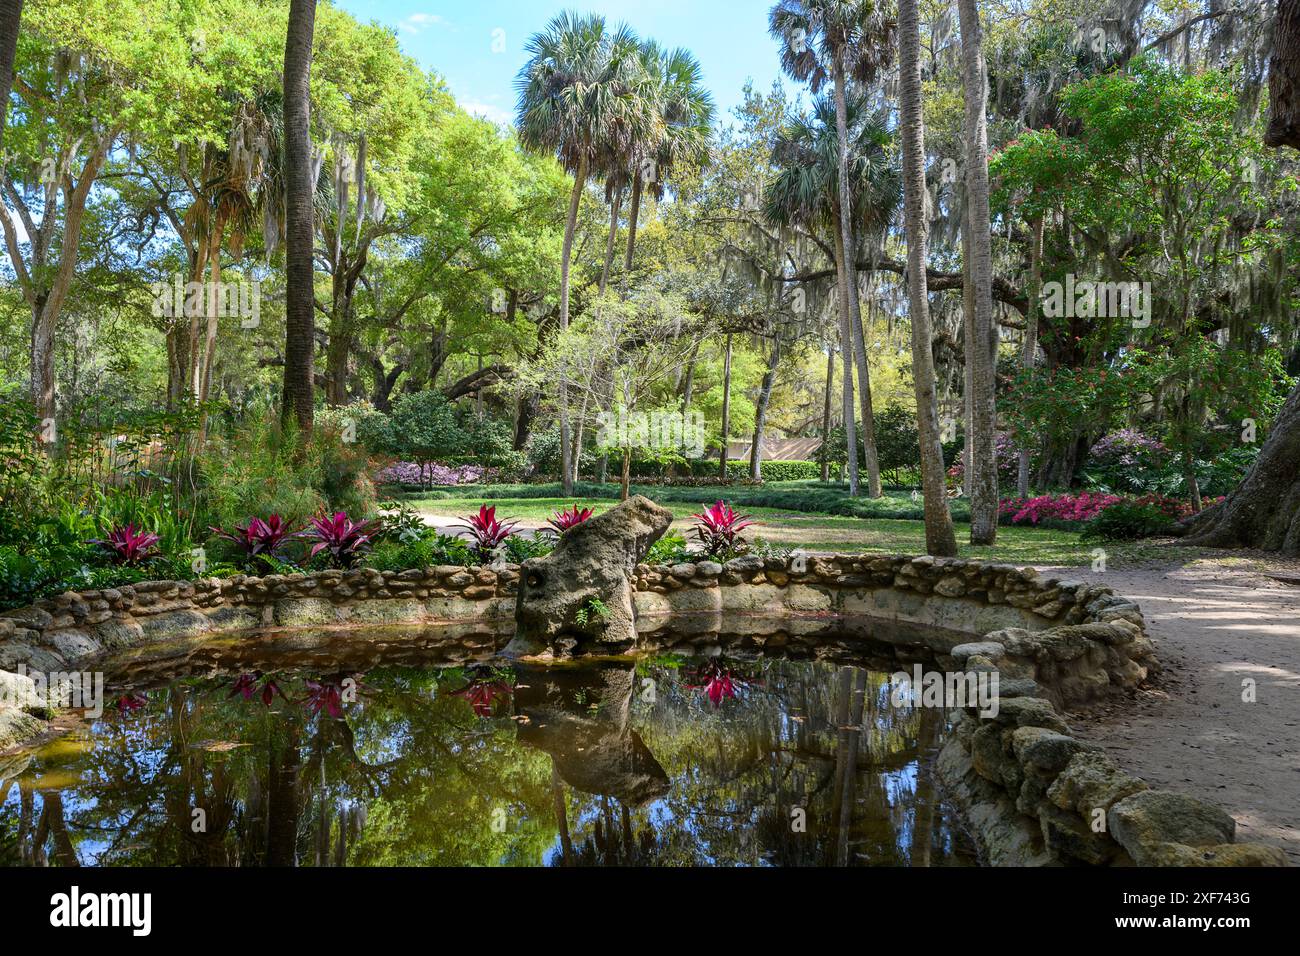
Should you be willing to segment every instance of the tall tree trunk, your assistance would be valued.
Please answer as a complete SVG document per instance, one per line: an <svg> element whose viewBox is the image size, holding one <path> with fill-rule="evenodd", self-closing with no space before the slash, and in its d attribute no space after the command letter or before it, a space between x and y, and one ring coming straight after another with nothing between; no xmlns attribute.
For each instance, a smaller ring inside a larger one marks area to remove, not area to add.
<svg viewBox="0 0 1300 956"><path fill-rule="evenodd" d="M963 425L964 429L962 454L963 468L963 494L969 499L971 495L974 454L973 444L975 431L973 417L975 334L975 292L972 271L972 260L969 218L963 214L961 223L962 267L963 391Z"/></svg>
<svg viewBox="0 0 1300 956"><path fill-rule="evenodd" d="M568 331L570 316L570 273L572 252L581 198L585 185L587 173L587 162L585 154L580 160L569 205L562 251L559 326L561 333ZM573 482L572 471L574 454L571 439L571 426L568 405L567 370L562 364L558 386L561 447L561 474L563 495L570 498L573 494Z"/></svg>
<svg viewBox="0 0 1300 956"><path fill-rule="evenodd" d="M611 203L610 225L605 256L599 288L599 292L603 295L606 290L615 254L618 226L624 191L621 185L616 191Z"/></svg>
<svg viewBox="0 0 1300 956"><path fill-rule="evenodd" d="M0 155L3 155L3 141L15 64L17 39L19 33L23 0L0 0Z"/></svg>
<svg viewBox="0 0 1300 956"><path fill-rule="evenodd" d="M732 369L732 332L727 332L725 339L721 433L720 470L720 479L725 481L727 477L730 420L730 400Z"/></svg>
<svg viewBox="0 0 1300 956"><path fill-rule="evenodd" d="M827 443L831 425L835 350L833 346L827 346L827 366L822 423L822 436L823 446ZM821 481L828 482L830 477L830 458L826 447L822 448Z"/></svg>
<svg viewBox="0 0 1300 956"><path fill-rule="evenodd" d="M635 172L633 184L631 204L629 216L629 227L625 261L625 275L630 273L633 266L640 208L644 184L640 169Z"/></svg>
<svg viewBox="0 0 1300 956"><path fill-rule="evenodd" d="M1269 121L1264 137L1264 144L1271 147L1290 146L1300 150L1300 0L1279 0L1273 31L1273 49L1269 63Z"/></svg>
<svg viewBox="0 0 1300 956"><path fill-rule="evenodd" d="M762 446L766 417L782 353L782 344L780 338L775 338L773 344L767 371L762 381L755 411L755 425L751 450L749 475L752 480L761 480Z"/></svg>
<svg viewBox="0 0 1300 956"><path fill-rule="evenodd" d="M926 268L924 139L919 48L918 0L899 0L898 32L899 40L901 128L903 136L903 153L909 311L912 330L913 374L917 407L927 549L934 556L955 556L958 550L945 490L943 461L936 400L931 324L929 315Z"/></svg>
<svg viewBox="0 0 1300 956"><path fill-rule="evenodd" d="M847 124L846 81L843 59L837 57L833 65L838 147L839 238L842 245L843 272L841 279L847 291L847 316L857 371L864 460L868 477L868 496L878 499L882 494L874 432L874 416L871 397L869 365L867 359L861 313L856 262L857 247L853 227L852 195L849 174L849 148ZM857 476L851 473L851 494L857 495ZM846 351L846 382L849 377Z"/></svg>
<svg viewBox="0 0 1300 956"><path fill-rule="evenodd" d="M982 32L976 0L959 0L965 95L967 223L969 227L975 312L973 365L971 403L973 432L971 472L971 523L970 540L973 545L994 545L998 528L998 480L996 454L996 409L995 394L996 328L993 323L992 296L991 222L987 149L987 79L982 44Z"/></svg>
<svg viewBox="0 0 1300 956"><path fill-rule="evenodd" d="M859 495L859 469L853 375L850 356L854 356L854 345L851 327L851 302L856 296L856 289L850 290L847 277L847 256L842 230L837 222L835 241L835 250L837 258L840 344L841 353L845 356L844 371L842 378L842 407L847 450L847 470L850 496Z"/></svg>
<svg viewBox="0 0 1300 956"><path fill-rule="evenodd" d="M285 56L284 81L286 305L286 332L283 417L295 419L304 439L312 433L314 412L314 362L315 342L313 254L314 223L310 121L310 77L316 0L290 0Z"/></svg>
<svg viewBox="0 0 1300 956"><path fill-rule="evenodd" d="M1044 217L1040 212L1031 221L1030 284L1026 315L1026 326L1022 349L1022 368L1026 374L1030 374L1035 366L1038 343L1038 314L1042 283L1042 253L1044 229ZM1030 451L1026 448L1019 450L1017 492L1021 499L1028 498L1031 460Z"/></svg>

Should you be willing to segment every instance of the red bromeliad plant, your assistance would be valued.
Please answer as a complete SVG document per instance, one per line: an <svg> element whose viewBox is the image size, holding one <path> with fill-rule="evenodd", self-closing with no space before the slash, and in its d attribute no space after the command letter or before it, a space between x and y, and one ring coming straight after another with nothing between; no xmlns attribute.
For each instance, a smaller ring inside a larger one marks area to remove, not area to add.
<svg viewBox="0 0 1300 956"><path fill-rule="evenodd" d="M571 528L583 523L591 518L594 513L592 509L588 508L579 509L579 505L574 504L571 510L560 509L547 523L559 533L563 533Z"/></svg>
<svg viewBox="0 0 1300 956"><path fill-rule="evenodd" d="M511 698L514 689L505 681L497 680L495 681L477 681L462 689L452 693L452 696L463 699L470 704L477 717L491 717L497 700Z"/></svg>
<svg viewBox="0 0 1300 956"><path fill-rule="evenodd" d="M517 521L499 521L495 515L495 506L489 507L483 504L478 515L462 518L467 523L463 526L469 531L473 540L473 550L480 560L487 560L499 546L515 533Z"/></svg>
<svg viewBox="0 0 1300 956"><path fill-rule="evenodd" d="M138 564L157 555L156 545L160 540L159 535L136 529L133 523L111 530L106 539L90 542L105 548L111 555L115 563L130 565Z"/></svg>
<svg viewBox="0 0 1300 956"><path fill-rule="evenodd" d="M315 542L310 552L310 557L314 557L322 551L327 551L336 567L348 568L363 554L370 549L374 535L373 523L368 521L352 522L344 511L331 516L312 518L312 527L302 534Z"/></svg>
<svg viewBox="0 0 1300 956"><path fill-rule="evenodd" d="M264 706L270 706L277 694L288 702L275 680L270 676L263 677L260 691L257 685L261 675L245 673L239 676L234 683L227 699L240 695L245 701L251 701L255 695L260 698Z"/></svg>
<svg viewBox="0 0 1300 956"><path fill-rule="evenodd" d="M324 681L306 680L307 695L303 702L306 708L314 714L319 714L323 709L330 717L338 719L342 717L343 689L341 682L328 680Z"/></svg>
<svg viewBox="0 0 1300 956"><path fill-rule="evenodd" d="M733 555L744 542L738 533L755 523L748 516L737 513L727 504L721 500L700 514L691 515L698 520L694 530L706 553L712 557Z"/></svg>
<svg viewBox="0 0 1300 956"><path fill-rule="evenodd" d="M210 527L210 531L220 537L236 544L250 560L273 556L282 544L296 535L278 514L274 514L264 521L258 517L251 518L246 526L236 525L233 532L228 532L216 527Z"/></svg>

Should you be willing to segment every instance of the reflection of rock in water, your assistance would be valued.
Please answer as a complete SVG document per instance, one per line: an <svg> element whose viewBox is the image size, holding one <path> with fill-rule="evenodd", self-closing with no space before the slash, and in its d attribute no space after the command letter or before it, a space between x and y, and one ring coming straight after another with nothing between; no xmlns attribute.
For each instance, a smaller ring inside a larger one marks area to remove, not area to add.
<svg viewBox="0 0 1300 956"><path fill-rule="evenodd" d="M670 788L668 776L629 723L636 671L629 665L609 663L577 669L516 665L515 714L528 719L519 723L518 740L551 755L562 779L579 791L616 798L627 805L638 806L666 794Z"/></svg>

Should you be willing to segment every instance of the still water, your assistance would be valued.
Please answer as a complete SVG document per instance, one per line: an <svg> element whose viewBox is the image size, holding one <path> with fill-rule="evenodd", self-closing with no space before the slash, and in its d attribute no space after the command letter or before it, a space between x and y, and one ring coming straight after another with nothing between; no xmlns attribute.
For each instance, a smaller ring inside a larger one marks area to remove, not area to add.
<svg viewBox="0 0 1300 956"><path fill-rule="evenodd" d="M666 653L545 668L508 662L492 655L500 635L463 631L392 640L343 637L265 636L145 652L114 662L103 717L73 722L66 734L33 753L0 757L0 865L194 866L969 865L974 861L935 780L934 761L949 719L941 710L894 705L888 671L867 661L799 659L711 648L712 656Z"/></svg>

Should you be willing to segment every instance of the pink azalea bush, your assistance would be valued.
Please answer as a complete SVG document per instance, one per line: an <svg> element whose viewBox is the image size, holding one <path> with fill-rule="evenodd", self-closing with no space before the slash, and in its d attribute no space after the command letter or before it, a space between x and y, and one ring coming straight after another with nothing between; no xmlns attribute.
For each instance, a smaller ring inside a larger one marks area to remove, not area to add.
<svg viewBox="0 0 1300 956"><path fill-rule="evenodd" d="M381 470L376 477L376 483L409 486L427 486L473 484L493 480L497 475L497 470L471 464L452 466L434 463L423 466L414 462L396 462Z"/></svg>
<svg viewBox="0 0 1300 956"><path fill-rule="evenodd" d="M1027 499L1012 498L1000 501L999 516L1009 516L1012 524L1038 524L1045 519L1076 522L1085 522L1095 517L1108 507L1123 502L1121 497L1110 494L1084 492L1079 494L1043 495Z"/></svg>

